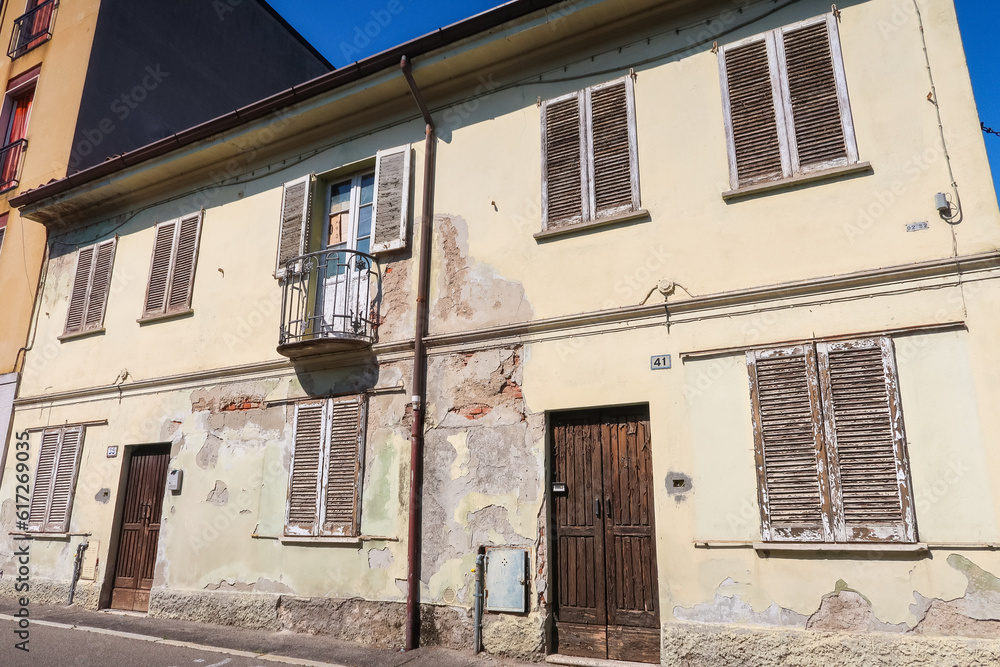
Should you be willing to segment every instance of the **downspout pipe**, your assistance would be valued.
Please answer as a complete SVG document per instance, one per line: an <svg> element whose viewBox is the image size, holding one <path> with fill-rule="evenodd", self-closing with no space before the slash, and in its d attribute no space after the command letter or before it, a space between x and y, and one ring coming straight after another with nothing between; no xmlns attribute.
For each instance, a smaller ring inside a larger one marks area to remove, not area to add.
<svg viewBox="0 0 1000 667"><path fill-rule="evenodd" d="M425 155L422 209L420 224L420 243L418 253L418 282L417 287L412 388L412 409L410 477L405 648L408 652L419 647L420 620L419 597L421 537L423 462L427 361L424 340L428 330L428 300L431 260L431 235L432 229L436 139L435 126L421 93L412 76L409 59L404 55L399 65L425 122Z"/></svg>

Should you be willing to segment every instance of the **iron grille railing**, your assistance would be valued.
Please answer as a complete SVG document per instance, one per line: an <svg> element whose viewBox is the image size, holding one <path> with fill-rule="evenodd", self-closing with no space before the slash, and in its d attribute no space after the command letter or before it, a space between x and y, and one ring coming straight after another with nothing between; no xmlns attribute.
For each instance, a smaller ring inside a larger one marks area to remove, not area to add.
<svg viewBox="0 0 1000 667"><path fill-rule="evenodd" d="M338 249L310 253L290 260L285 263L279 345L284 345L332 339L373 343L376 339L378 324L378 309L381 298L381 272L377 260L370 255L352 250Z"/></svg>
<svg viewBox="0 0 1000 667"><path fill-rule="evenodd" d="M19 176L22 157L27 145L27 139L21 139L7 145L0 149L0 192L11 190L19 185Z"/></svg>
<svg viewBox="0 0 1000 667"><path fill-rule="evenodd" d="M55 10L58 6L58 0L48 0L41 3L15 20L8 54L11 59L16 58L47 41L51 38L55 14Z"/></svg>

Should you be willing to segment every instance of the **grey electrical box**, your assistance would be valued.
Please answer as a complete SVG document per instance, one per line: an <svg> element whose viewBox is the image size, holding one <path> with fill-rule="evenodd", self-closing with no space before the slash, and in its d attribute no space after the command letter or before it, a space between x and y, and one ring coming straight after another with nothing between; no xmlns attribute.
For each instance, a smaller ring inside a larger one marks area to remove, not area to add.
<svg viewBox="0 0 1000 667"><path fill-rule="evenodd" d="M528 612L527 587L528 565L528 553L525 549L488 547L486 551L485 585L486 593L486 611L495 612Z"/></svg>
<svg viewBox="0 0 1000 667"><path fill-rule="evenodd" d="M172 492L176 493L180 492L182 483L183 471L178 469L173 469L168 472L167 483L167 489Z"/></svg>

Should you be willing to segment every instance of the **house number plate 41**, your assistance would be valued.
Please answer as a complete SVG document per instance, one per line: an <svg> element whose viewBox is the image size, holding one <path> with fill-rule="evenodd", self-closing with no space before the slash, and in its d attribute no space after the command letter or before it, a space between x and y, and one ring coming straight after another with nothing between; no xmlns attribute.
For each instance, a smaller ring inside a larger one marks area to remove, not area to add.
<svg viewBox="0 0 1000 667"><path fill-rule="evenodd" d="M671 355L658 355L651 357L650 366L651 370L662 370L671 368Z"/></svg>

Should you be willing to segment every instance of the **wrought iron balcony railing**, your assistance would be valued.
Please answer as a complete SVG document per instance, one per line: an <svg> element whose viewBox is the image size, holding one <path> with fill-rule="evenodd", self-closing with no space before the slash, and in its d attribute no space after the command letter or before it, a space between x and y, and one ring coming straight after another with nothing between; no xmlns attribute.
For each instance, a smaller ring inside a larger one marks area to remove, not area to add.
<svg viewBox="0 0 1000 667"><path fill-rule="evenodd" d="M381 272L377 260L370 255L357 251L338 249L311 253L286 261L283 282L282 307L278 352L292 358L309 355L368 347L377 339L378 313L381 297Z"/></svg>
<svg viewBox="0 0 1000 667"><path fill-rule="evenodd" d="M7 145L0 149L0 193L16 188L19 184L20 169L23 155L27 145L27 139L21 139Z"/></svg>
<svg viewBox="0 0 1000 667"><path fill-rule="evenodd" d="M46 0L14 20L13 30L8 53L9 57L13 59L18 57L47 41L52 37L52 31L58 0Z"/></svg>

